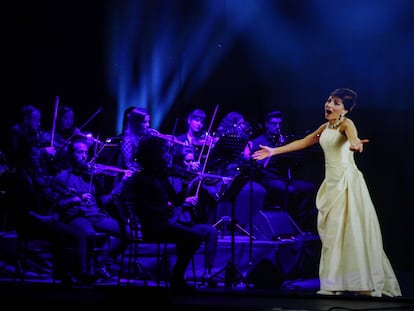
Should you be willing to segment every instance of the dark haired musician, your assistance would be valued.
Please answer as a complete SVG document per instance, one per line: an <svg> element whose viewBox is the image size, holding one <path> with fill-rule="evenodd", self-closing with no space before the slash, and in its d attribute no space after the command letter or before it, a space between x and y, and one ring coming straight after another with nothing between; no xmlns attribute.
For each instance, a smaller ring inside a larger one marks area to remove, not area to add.
<svg viewBox="0 0 414 311"><path fill-rule="evenodd" d="M70 166L69 160L67 156L67 148L71 138L77 134L81 134L81 131L75 125L75 114L73 108L68 106L59 106L56 116L56 127L48 130L42 133L41 139L41 143L46 146L53 146L56 150L56 154L54 158L53 165L53 173L54 175L61 170L69 168Z"/></svg>
<svg viewBox="0 0 414 311"><path fill-rule="evenodd" d="M97 276L103 279L109 279L111 276L108 270L117 259L125 247L124 242L121 237L121 233L117 219L111 217L105 208L113 203L113 196L121 192L124 181L131 176L126 173L122 179L109 194L105 194L105 188L100 181L99 177L90 171L90 167L88 164L88 156L89 146L87 141L82 137L75 136L68 148L68 153L72 161L72 165L70 169L64 170L58 173L55 178L55 182L60 188L67 189L66 193L63 193L58 201L57 206L60 216L60 220L86 233L90 241L97 232L106 232L112 236L107 255L102 258L100 267L96 270Z"/></svg>
<svg viewBox="0 0 414 311"><path fill-rule="evenodd" d="M185 218L181 216L189 215L184 211L198 205L198 197L194 195L189 195L184 191L178 194L169 180L167 162L165 157L166 143L164 139L154 136L147 136L142 139L138 152L137 158L143 169L141 173L137 174L132 178L130 186L136 197L130 199L140 222L143 236L146 240L175 243L177 252L176 261L172 274L171 286L176 289L191 289L190 285L185 282L185 272L191 259L204 240L205 243L205 276L207 280L212 269L217 247L217 229L211 225L193 222L191 217Z"/></svg>
<svg viewBox="0 0 414 311"><path fill-rule="evenodd" d="M201 165L207 160L208 148L213 145L217 139L213 137L211 133L208 133L205 126L206 118L206 112L202 109L195 109L190 112L187 117L186 122L187 127L187 131L177 136L177 140L184 143L185 148L192 147L196 162L197 161Z"/></svg>
<svg viewBox="0 0 414 311"><path fill-rule="evenodd" d="M42 134L41 121L42 115L40 109L32 105L25 105L20 108L17 122L9 128L6 136L4 152L10 173L24 174L25 175L34 172L43 176L52 176L52 161L56 153L56 148L42 145L40 138ZM11 174L7 177L10 178L10 183L13 183L13 174ZM10 217L9 221L13 222L15 219Z"/></svg>
<svg viewBox="0 0 414 311"><path fill-rule="evenodd" d="M139 144L140 139L145 135L147 135L150 128L150 122L151 118L150 114L148 110L142 107L137 107L131 106L124 111L123 123L122 127L120 153L118 161L118 165L120 168L127 169L133 171L140 171L140 164L136 160L136 156Z"/></svg>
<svg viewBox="0 0 414 311"><path fill-rule="evenodd" d="M201 147L204 143L205 134L205 128L206 114L204 110L200 109L195 109L189 113L186 119L187 131L177 136L177 139L185 143L186 146L193 148L194 155L195 155L197 159L201 151Z"/></svg>
<svg viewBox="0 0 414 311"><path fill-rule="evenodd" d="M55 148L47 146L43 146L40 138L42 134L41 121L42 113L37 107L30 105L26 105L21 108L18 121L8 130L6 141L5 152L8 163L11 170L16 170L23 169L28 166L30 166L34 158L44 161L49 157L54 157L56 152Z"/></svg>
<svg viewBox="0 0 414 311"><path fill-rule="evenodd" d="M55 149L51 147L45 147L40 144L41 127L41 113L39 109L30 105L21 108L19 121L9 129L6 159L13 172L9 175L9 195L12 215L8 215L8 221L12 220L18 234L27 238L40 239L52 241L54 246L53 259L55 266L55 279L59 279L67 285L71 285L72 275L82 282L88 282L86 274L87 270L86 247L86 237L84 233L58 220L53 209L54 196L55 192L53 177L45 164L45 159L55 155ZM64 246L70 246L75 248L73 268L69 259L64 256Z"/></svg>
<svg viewBox="0 0 414 311"><path fill-rule="evenodd" d="M268 193L266 204L272 206L281 206L285 211L289 213L303 231L310 232L316 232L316 209L314 203L314 198L316 195L316 186L312 182L292 177L292 171L298 159L294 159L293 154L289 157L276 157L263 160L257 162L257 174L255 174L256 180L267 189ZM280 146L288 143L288 139L282 132L282 127L283 117L280 111L276 110L267 113L264 117L264 132L252 140L250 148L250 154L259 149L259 145L266 145L274 147ZM248 155L249 160L251 155Z"/></svg>

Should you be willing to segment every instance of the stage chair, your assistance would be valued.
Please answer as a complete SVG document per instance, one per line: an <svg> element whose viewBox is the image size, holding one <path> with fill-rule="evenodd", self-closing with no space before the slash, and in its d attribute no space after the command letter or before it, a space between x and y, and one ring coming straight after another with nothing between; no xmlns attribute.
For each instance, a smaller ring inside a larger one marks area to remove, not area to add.
<svg viewBox="0 0 414 311"><path fill-rule="evenodd" d="M165 280L165 286L169 287L169 256L173 255L175 251L175 247L168 243L157 241L151 241L144 239L141 233L138 217L133 213L128 203L124 203L120 198L116 198L116 204L121 231L124 237L127 246L121 256L117 285L121 285L121 280L125 278L128 287L131 283L132 279L139 277L143 280L145 286L149 286L148 280L155 279L157 287L161 286L161 279L164 274ZM145 258L149 259L153 257L156 261L155 272L155 277L150 271L140 260ZM192 260L192 269L194 284L196 284L196 272L194 258Z"/></svg>
<svg viewBox="0 0 414 311"><path fill-rule="evenodd" d="M53 283L56 283L56 276L52 251L53 249L53 242L34 236L27 232L17 231L16 246L16 257L15 282L19 279L21 283L25 282L28 270L26 269L29 258L41 261L49 266L40 267L40 271L44 271L45 275L38 273L38 277L41 278L52 276ZM111 238L109 234L97 232L93 239L93 244L89 250L91 257L88 263L88 274L93 276L98 258L106 252ZM65 253L70 256L74 250L70 247L65 247Z"/></svg>
<svg viewBox="0 0 414 311"><path fill-rule="evenodd" d="M43 263L52 262L51 265L44 267L43 272L48 273L52 273L53 282L55 282L56 269L53 265L53 260L49 261L44 259L52 259L53 242L47 240L42 237L37 236L36 233L25 229L25 224L22 223L16 226L16 256L15 281L19 280L24 283L27 272L26 269L29 257L36 258L40 261L43 259ZM51 202L42 199L37 195L38 190L34 188L32 179L26 174L19 174L12 184L14 190L11 194L10 199L13 204L12 206L17 215L24 215L28 212L24 208L29 202L33 202L34 206L34 210L42 209L46 211L52 209ZM90 256L88 264L88 272L91 276L95 271L95 265L99 256L106 253L111 242L111 236L106 233L96 233L88 250ZM69 254L74 251L69 246L64 250Z"/></svg>

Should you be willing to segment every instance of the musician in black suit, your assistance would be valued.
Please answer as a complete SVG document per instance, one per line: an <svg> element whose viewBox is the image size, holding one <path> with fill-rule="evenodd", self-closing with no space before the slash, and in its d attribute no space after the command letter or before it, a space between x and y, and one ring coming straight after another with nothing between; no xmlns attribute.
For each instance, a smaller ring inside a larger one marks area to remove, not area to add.
<svg viewBox="0 0 414 311"><path fill-rule="evenodd" d="M212 268L217 246L217 229L208 224L198 223L185 211L190 210L198 204L198 196L190 195L185 191L177 193L169 179L168 172L168 167L165 154L167 148L165 139L150 135L142 138L137 155L137 159L143 169L141 173L135 175L130 182L130 187L136 196L130 197L130 201L139 220L140 220L143 237L148 240L172 243L176 245L176 262L172 272L171 286L176 289L191 289L190 285L185 281L185 272L192 257L204 241L206 258L204 278L208 278Z"/></svg>
<svg viewBox="0 0 414 311"><path fill-rule="evenodd" d="M303 231L316 232L316 208L313 204L317 189L314 183L304 180L293 178L292 168L298 160L293 153L288 157L273 157L257 161L257 169L256 180L267 189L268 195L266 199L268 205L278 205L285 209L291 216ZM271 111L265 115L264 132L252 140L249 146L251 153L261 148L258 145L265 145L274 147L283 145L289 142L289 138L282 134L282 124L283 120L281 111Z"/></svg>
<svg viewBox="0 0 414 311"><path fill-rule="evenodd" d="M79 230L87 235L88 241L91 246L96 232L103 232L111 235L111 240L108 246L107 252L100 257L95 271L96 277L106 281L111 278L110 270L117 261L118 257L123 251L126 246L121 234L118 220L110 215L107 210L114 202L114 197L122 192L123 187L127 180L131 176L132 172L126 170L120 182L112 189L110 193L107 193L101 176L90 167L88 162L89 156L89 147L88 142L83 136L75 136L71 141L68 150L68 154L71 158L72 165L70 169L64 170L58 173L54 179L54 183L61 188L69 190L60 194L56 201L55 209L59 216L59 220Z"/></svg>
<svg viewBox="0 0 414 311"><path fill-rule="evenodd" d="M33 105L26 105L20 108L20 119L8 130L5 158L8 168L5 182L8 190L7 196L10 206L8 217L8 225L15 229L19 236L29 239L38 239L52 241L54 272L54 278L62 281L63 285L68 286L72 284L72 276L76 277L80 283L89 282L87 278L87 262L86 253L87 247L86 234L58 220L54 209L55 189L52 176L49 168L56 151L54 147L46 147L42 145L40 139L42 135L41 124L41 110ZM74 257L69 259L65 251L66 245L74 248ZM70 260L73 259L73 266Z"/></svg>

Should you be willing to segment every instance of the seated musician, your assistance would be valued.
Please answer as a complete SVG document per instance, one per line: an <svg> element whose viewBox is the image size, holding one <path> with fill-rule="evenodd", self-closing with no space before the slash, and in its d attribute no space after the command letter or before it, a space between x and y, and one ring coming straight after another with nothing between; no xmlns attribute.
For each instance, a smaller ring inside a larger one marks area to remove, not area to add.
<svg viewBox="0 0 414 311"><path fill-rule="evenodd" d="M251 233L250 222L251 224L251 216L264 208L266 193L266 189L261 185L252 179L250 175L250 162L246 160L245 151L249 143L249 136L246 132L247 128L247 124L243 115L237 112L229 112L220 122L216 132L217 132L219 139L212 152L214 161L210 162L212 166L217 166L219 171L222 175L235 177L227 191L222 196L228 198L224 202L220 202L217 208L217 217L230 216L232 211L231 203L233 200L235 207L235 222Z"/></svg>
<svg viewBox="0 0 414 311"><path fill-rule="evenodd" d="M134 198L130 196L130 202L134 205L134 210L140 221L143 237L148 240L152 241L169 242L175 244L177 252L176 262L172 272L171 287L177 289L189 289L190 285L185 282L185 272L192 257L204 241L205 245L205 279L211 272L216 252L217 242L217 233L216 228L210 225L196 222L191 217L184 219L186 209L193 209L198 203L198 197L183 191L177 193L171 183L168 173L168 167L165 155L166 141L156 136L146 136L141 141L137 156L137 158L143 169L141 173L134 176L130 184L132 190L129 194L135 194Z"/></svg>
<svg viewBox="0 0 414 311"><path fill-rule="evenodd" d="M207 133L205 128L206 114L204 110L200 109L196 109L191 111L186 119L187 123L187 132L177 136L177 140L183 142L185 147L192 147L195 159L201 163L204 163L206 159L210 145L213 145L216 139L212 137L209 133ZM182 153L183 149L178 152ZM202 156L199 155L202 154Z"/></svg>
<svg viewBox="0 0 414 311"><path fill-rule="evenodd" d="M136 160L136 156L140 139L147 134L150 127L150 115L148 111L144 108L131 106L125 110L124 114L123 123L123 127L121 135L122 139L120 149L120 153L118 161L118 167L129 170L134 171L140 171L140 165Z"/></svg>
<svg viewBox="0 0 414 311"><path fill-rule="evenodd" d="M59 220L79 230L88 236L88 242L92 245L96 232L103 232L111 235L111 240L108 246L107 253L99 258L98 268L95 271L97 277L103 280L111 279L111 270L125 247L125 242L122 238L121 231L117 219L108 213L107 207L113 204L114 196L122 192L124 186L124 182L131 176L132 171L125 171L121 181L107 194L101 178L90 170L88 163L89 147L88 142L81 136L74 136L68 149L68 154L71 159L72 168L59 172L54 179L56 185L63 189L68 189L62 193L56 201L56 211L59 215Z"/></svg>
<svg viewBox="0 0 414 311"><path fill-rule="evenodd" d="M314 184L308 181L292 178L292 168L296 163L297 159L282 157L275 157L264 160L257 161L258 166L257 170L259 174L255 174L255 180L257 181L267 189L268 193L266 200L268 205L277 205L282 207L290 214L297 224L303 231L316 232L316 208L314 205L314 199L316 195L316 188ZM288 143L288 138L283 135L281 131L281 127L283 120L281 111L271 111L265 115L264 132L252 140L250 147L252 153L259 149L259 145L266 145L274 147ZM289 156L293 157L293 154Z"/></svg>
<svg viewBox="0 0 414 311"><path fill-rule="evenodd" d="M180 153L174 155L173 166L172 170L169 170L170 180L178 193L182 193L186 195L196 195L198 198L198 203L192 210L192 216L194 223L202 223L213 224L215 221L217 202L214 190L209 186L217 184L219 176L213 176L217 178L205 177L202 173L200 163L195 158L193 148L189 147L182 148Z"/></svg>
<svg viewBox="0 0 414 311"><path fill-rule="evenodd" d="M67 148L71 138L76 134L81 134L80 130L75 126L75 114L73 108L68 106L60 106L57 111L56 120L56 127L43 132L40 138L42 144L47 145L53 145L54 148L56 148L56 154L54 158L52 167L54 176L58 172L71 166L67 154Z"/></svg>

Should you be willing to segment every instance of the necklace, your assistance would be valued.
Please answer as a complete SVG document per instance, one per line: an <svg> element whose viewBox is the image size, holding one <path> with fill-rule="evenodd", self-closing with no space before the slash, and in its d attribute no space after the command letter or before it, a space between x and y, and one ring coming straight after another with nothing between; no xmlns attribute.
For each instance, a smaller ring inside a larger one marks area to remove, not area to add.
<svg viewBox="0 0 414 311"><path fill-rule="evenodd" d="M331 124L329 122L328 127L328 128L332 129L336 129L343 121L345 118L343 117L341 118L339 118L335 123Z"/></svg>

